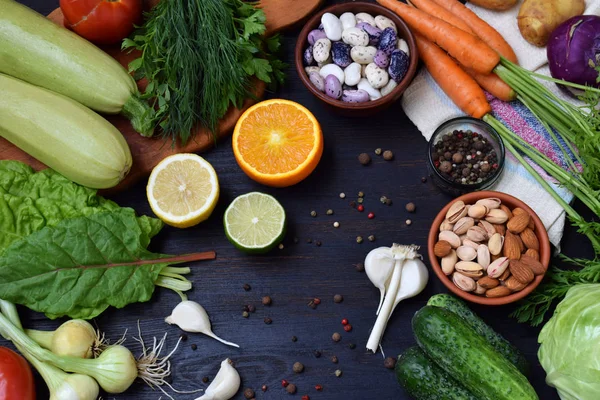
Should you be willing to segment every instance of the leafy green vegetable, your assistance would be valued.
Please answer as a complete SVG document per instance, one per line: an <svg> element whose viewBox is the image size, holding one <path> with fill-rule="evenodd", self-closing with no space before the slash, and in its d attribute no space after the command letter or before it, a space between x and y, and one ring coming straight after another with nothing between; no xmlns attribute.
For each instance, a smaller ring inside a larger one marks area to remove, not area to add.
<svg viewBox="0 0 600 400"><path fill-rule="evenodd" d="M169 265L193 260L198 257L177 257L152 253L144 248L149 241L148 231L143 230L133 212L126 210L118 210L63 220L53 227L48 226L10 245L0 258L0 298L15 303L21 304L52 317L67 315L73 318L93 318L110 306L121 308L133 302L141 302L149 300L162 270Z"/></svg>
<svg viewBox="0 0 600 400"><path fill-rule="evenodd" d="M546 383L556 388L562 400L596 400L600 391L600 329L600 284L585 284L572 287L558 306L553 316L543 328L538 338L540 345L537 357L547 374Z"/></svg>
<svg viewBox="0 0 600 400"><path fill-rule="evenodd" d="M156 109L155 122L161 126L164 136L170 136L175 140L179 137L184 145L192 134L193 127L199 122L213 132L217 130L218 120L224 116L230 105L240 108L245 98L254 96L252 76L269 84L275 79L282 82L284 64L271 55L279 49L279 38L275 36L268 38L263 37L265 30L265 14L252 4L237 0L172 0L160 2L146 15L147 19L143 26L136 30L130 39L125 39L122 48L141 50L141 56L130 63L129 68L134 71L136 78L146 78L149 83L144 94L146 98L153 99Z"/></svg>

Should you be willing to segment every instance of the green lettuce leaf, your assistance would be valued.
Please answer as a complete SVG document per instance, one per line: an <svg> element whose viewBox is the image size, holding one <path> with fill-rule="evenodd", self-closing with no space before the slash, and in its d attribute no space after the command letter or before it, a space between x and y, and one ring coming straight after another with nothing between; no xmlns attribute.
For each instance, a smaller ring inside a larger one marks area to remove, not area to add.
<svg viewBox="0 0 600 400"><path fill-rule="evenodd" d="M152 253L145 248L150 239L150 232L141 228L139 221L131 210L123 209L117 211L92 214L64 220L53 226L47 226L32 234L11 244L0 258L0 298L26 306L33 310L45 313L50 318L65 316L73 318L93 318L110 306L121 308L131 303L148 301L154 290L154 284L162 269L171 264L181 263L181 258Z"/></svg>

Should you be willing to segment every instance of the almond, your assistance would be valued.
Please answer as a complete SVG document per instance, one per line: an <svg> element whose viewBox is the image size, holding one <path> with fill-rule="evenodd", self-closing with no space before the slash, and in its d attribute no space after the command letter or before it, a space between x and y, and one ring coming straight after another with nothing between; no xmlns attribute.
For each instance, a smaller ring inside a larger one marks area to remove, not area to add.
<svg viewBox="0 0 600 400"><path fill-rule="evenodd" d="M513 218L513 214L512 212L506 205L502 204L500 207L500 209L504 211L507 215L509 219L511 219Z"/></svg>
<svg viewBox="0 0 600 400"><path fill-rule="evenodd" d="M510 270L507 268L503 274L498 278L500 280L498 281L504 282L509 278L511 274L510 275Z"/></svg>
<svg viewBox="0 0 600 400"><path fill-rule="evenodd" d="M499 280L489 277L490 276L485 276L478 280L478 285L486 289L491 289L496 287L500 284Z"/></svg>
<svg viewBox="0 0 600 400"><path fill-rule="evenodd" d="M439 240L434 246L434 254L438 257L442 258L446 256L451 252L452 248L451 244L447 241L443 240Z"/></svg>
<svg viewBox="0 0 600 400"><path fill-rule="evenodd" d="M520 214L527 213L526 211L521 208L517 207L512 210L513 216L516 216Z"/></svg>
<svg viewBox="0 0 600 400"><path fill-rule="evenodd" d="M524 244L522 240L519 235L514 235L515 238L519 246L520 252L523 253L527 250L527 249Z"/></svg>
<svg viewBox="0 0 600 400"><path fill-rule="evenodd" d="M532 230L533 231L535 231L535 222L533 218L530 218L530 221L528 225L528 228Z"/></svg>
<svg viewBox="0 0 600 400"><path fill-rule="evenodd" d="M542 275L546 272L546 268L535 258L531 256L526 253L526 254L522 256L520 261L529 268L531 269L535 276L536 275Z"/></svg>
<svg viewBox="0 0 600 400"><path fill-rule="evenodd" d="M504 286L497 286L497 287L487 290L485 294L486 297L491 298L503 297L508 295L511 294L511 290L508 288Z"/></svg>
<svg viewBox="0 0 600 400"><path fill-rule="evenodd" d="M539 250L539 241L536 234L531 229L527 228L522 232L521 231L520 237L522 241L527 249Z"/></svg>
<svg viewBox="0 0 600 400"><path fill-rule="evenodd" d="M514 292L519 291L525 288L528 285L518 281L513 275L506 280L505 285L509 289Z"/></svg>
<svg viewBox="0 0 600 400"><path fill-rule="evenodd" d="M520 259L522 251L521 250L520 238L507 230L503 247L503 252L504 256L510 259Z"/></svg>
<svg viewBox="0 0 600 400"><path fill-rule="evenodd" d="M492 224L496 231L498 233L503 236L505 235L506 231L505 225L499 224Z"/></svg>
<svg viewBox="0 0 600 400"><path fill-rule="evenodd" d="M518 281L522 283L527 284L531 283L535 277L533 272L531 268L530 268L519 260L510 260L509 268L511 273Z"/></svg>
<svg viewBox="0 0 600 400"><path fill-rule="evenodd" d="M529 213L521 213L516 215L511 219L508 222L506 226L509 231L514 234L519 234L525 230L528 226L530 219Z"/></svg>
<svg viewBox="0 0 600 400"><path fill-rule="evenodd" d="M539 261L539 253L537 250L533 249L529 248L522 257L524 256L528 256L536 260L537 261Z"/></svg>

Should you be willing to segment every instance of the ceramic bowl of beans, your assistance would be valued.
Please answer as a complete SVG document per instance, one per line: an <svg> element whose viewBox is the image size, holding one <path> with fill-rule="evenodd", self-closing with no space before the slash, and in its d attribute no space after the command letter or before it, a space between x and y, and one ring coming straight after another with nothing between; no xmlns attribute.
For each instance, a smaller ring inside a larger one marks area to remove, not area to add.
<svg viewBox="0 0 600 400"><path fill-rule="evenodd" d="M417 47L412 33L402 19L387 9L376 4L361 2L353 2L332 6L317 13L306 23L298 38L295 51L296 66L299 76L309 91L322 101L347 114L357 116L368 115L385 108L399 98L412 80L416 72L418 61Z"/></svg>

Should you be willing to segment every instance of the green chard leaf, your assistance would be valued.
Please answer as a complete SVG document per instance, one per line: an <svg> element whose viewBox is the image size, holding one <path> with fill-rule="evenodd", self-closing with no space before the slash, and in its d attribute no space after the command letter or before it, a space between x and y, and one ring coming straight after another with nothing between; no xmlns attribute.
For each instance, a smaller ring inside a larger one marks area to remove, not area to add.
<svg viewBox="0 0 600 400"><path fill-rule="evenodd" d="M0 257L0 298L26 306L33 310L45 313L50 318L65 316L73 318L93 318L110 306L121 308L131 303L148 301L154 291L155 283L162 269L169 265L191 260L191 258L155 254L145 249L153 230L147 225L141 226L133 212L124 209L118 211L99 213L63 220L53 227L48 226L11 244Z"/></svg>

